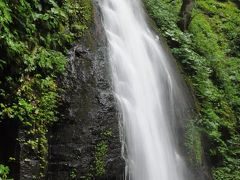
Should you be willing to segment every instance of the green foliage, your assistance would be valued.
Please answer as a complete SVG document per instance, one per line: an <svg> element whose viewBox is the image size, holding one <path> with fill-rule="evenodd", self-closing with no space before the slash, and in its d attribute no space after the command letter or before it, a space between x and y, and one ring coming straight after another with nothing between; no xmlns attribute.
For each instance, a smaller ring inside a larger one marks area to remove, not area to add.
<svg viewBox="0 0 240 180"><path fill-rule="evenodd" d="M107 142L103 141L102 141L98 143L96 147L95 154L95 168L96 174L97 176L101 176L105 174L105 160L108 150L108 146Z"/></svg>
<svg viewBox="0 0 240 180"><path fill-rule="evenodd" d="M0 94L0 121L12 119L18 121L25 130L26 137L18 139L24 144L32 148L36 152L41 163L41 167L42 171L39 176L43 176L47 163L46 159L48 150L48 144L46 136L49 127L53 122L57 121L58 93L59 90L55 79L64 71L66 63L66 53L72 42L82 37L83 33L87 30L92 20L92 4L91 0L68 0L58 1L54 0L44 1L31 0L27 1L23 0L16 1L8 0L1 0L0 3Z"/></svg>
<svg viewBox="0 0 240 180"><path fill-rule="evenodd" d="M71 180L72 179L76 179L77 175L77 170L75 168L71 170L70 175Z"/></svg>
<svg viewBox="0 0 240 180"><path fill-rule="evenodd" d="M8 178L8 177L10 171L8 167L1 164L0 165L0 180L12 180Z"/></svg>
<svg viewBox="0 0 240 180"><path fill-rule="evenodd" d="M101 135L102 137L111 138L113 135L112 129L107 129L109 130L105 130Z"/></svg>
<svg viewBox="0 0 240 180"><path fill-rule="evenodd" d="M25 72L33 72L39 69L39 70L43 71L40 73L45 74L52 74L52 75L60 73L64 71L66 62L66 57L60 52L52 50L47 49L40 47L39 48L35 47L35 48L31 54L29 55L25 55L24 62L24 64L26 64Z"/></svg>
<svg viewBox="0 0 240 180"><path fill-rule="evenodd" d="M188 32L181 32L177 25L181 1L171 1L165 0L161 1L155 0L144 0L145 4L149 14L155 22L160 33L166 38L174 56L176 57L184 72L186 79L193 91L198 101L196 104L199 117L197 121L187 129L186 144L191 154L194 145L196 150L194 160L198 162L200 155L198 150L200 146L200 142L199 135L195 134L196 128L205 136L204 144L206 145L205 150L211 161L214 178L218 180L223 179L239 179L239 166L240 148L239 144L240 140L239 134L240 96L239 91L240 87L240 58L239 37L240 31L239 27L240 21L240 11L234 3L229 1L206 0L197 0L192 15L192 20L190 24ZM192 138L188 134L194 134Z"/></svg>

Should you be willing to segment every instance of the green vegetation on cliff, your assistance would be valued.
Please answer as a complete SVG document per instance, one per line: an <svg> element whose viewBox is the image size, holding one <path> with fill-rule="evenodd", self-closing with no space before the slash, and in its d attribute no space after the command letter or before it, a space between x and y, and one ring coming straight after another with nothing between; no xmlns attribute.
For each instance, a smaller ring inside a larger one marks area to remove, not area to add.
<svg viewBox="0 0 240 180"><path fill-rule="evenodd" d="M175 56L185 73L185 77L191 87L197 99L196 105L199 116L195 124L201 133L205 152L211 167L213 175L216 180L240 180L240 136L239 132L240 128L239 120L240 114L240 27L240 18L239 1L197 0L192 11L191 21L186 32L182 32L178 26L180 12L182 1L156 0L145 0L146 7L149 14L156 24L160 33L166 38L174 56ZM199 147L192 147L196 152L200 151Z"/></svg>
<svg viewBox="0 0 240 180"><path fill-rule="evenodd" d="M14 121L20 123L20 127L25 130L23 137L19 136L19 140L29 148L37 155L40 162L40 168L42 173L38 176L43 176L47 164L46 157L48 150L47 145L48 145L46 136L50 125L57 120L58 92L57 77L64 71L67 58L67 49L71 47L71 42L79 40L92 21L92 4L91 0L44 0L40 1L36 0L20 0L16 1L8 0L0 0L0 123L6 121ZM0 152L3 151L5 147L0 147ZM0 177L4 178L1 172Z"/></svg>

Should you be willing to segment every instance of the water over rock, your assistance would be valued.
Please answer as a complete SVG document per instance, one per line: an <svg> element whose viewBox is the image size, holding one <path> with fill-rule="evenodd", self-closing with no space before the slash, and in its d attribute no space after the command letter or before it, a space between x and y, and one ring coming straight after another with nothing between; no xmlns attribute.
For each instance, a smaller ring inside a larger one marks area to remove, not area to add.
<svg viewBox="0 0 240 180"><path fill-rule="evenodd" d="M121 156L121 147L119 135L118 120L118 113L116 107L112 89L111 77L109 74L109 67L107 55L107 44L100 17L100 13L96 3L94 3L94 24L87 36L73 47L69 53L69 62L66 73L60 80L60 84L64 91L62 94L62 106L60 110L62 117L59 123L53 127L50 135L49 158L49 166L48 179L66 180L71 178L82 179L121 179L124 165Z"/></svg>

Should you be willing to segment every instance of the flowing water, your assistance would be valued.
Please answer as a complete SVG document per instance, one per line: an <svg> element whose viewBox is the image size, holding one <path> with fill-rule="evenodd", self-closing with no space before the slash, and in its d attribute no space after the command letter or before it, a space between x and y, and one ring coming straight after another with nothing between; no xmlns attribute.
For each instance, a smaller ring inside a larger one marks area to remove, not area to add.
<svg viewBox="0 0 240 180"><path fill-rule="evenodd" d="M122 131L122 141L124 149L123 155L126 161L126 175L125 179L136 180L186 180L186 171L184 162L177 151L174 129L176 122L182 119L187 108L186 98L179 82L179 76L168 54L162 46L158 37L149 29L140 0L98 0L103 14L103 22L109 44L109 57L112 73L115 93L119 104L119 108L122 115L121 121Z"/></svg>

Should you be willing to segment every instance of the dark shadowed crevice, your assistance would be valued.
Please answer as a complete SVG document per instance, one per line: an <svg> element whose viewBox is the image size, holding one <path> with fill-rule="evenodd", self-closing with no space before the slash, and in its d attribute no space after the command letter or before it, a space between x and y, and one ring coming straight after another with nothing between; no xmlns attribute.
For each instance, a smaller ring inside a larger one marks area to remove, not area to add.
<svg viewBox="0 0 240 180"><path fill-rule="evenodd" d="M3 164L9 166L10 170L10 176L14 178L15 180L19 179L19 145L17 140L18 134L18 128L19 126L17 122L13 120L11 120L7 119L0 123L0 145L1 149L0 154L0 164Z"/></svg>

